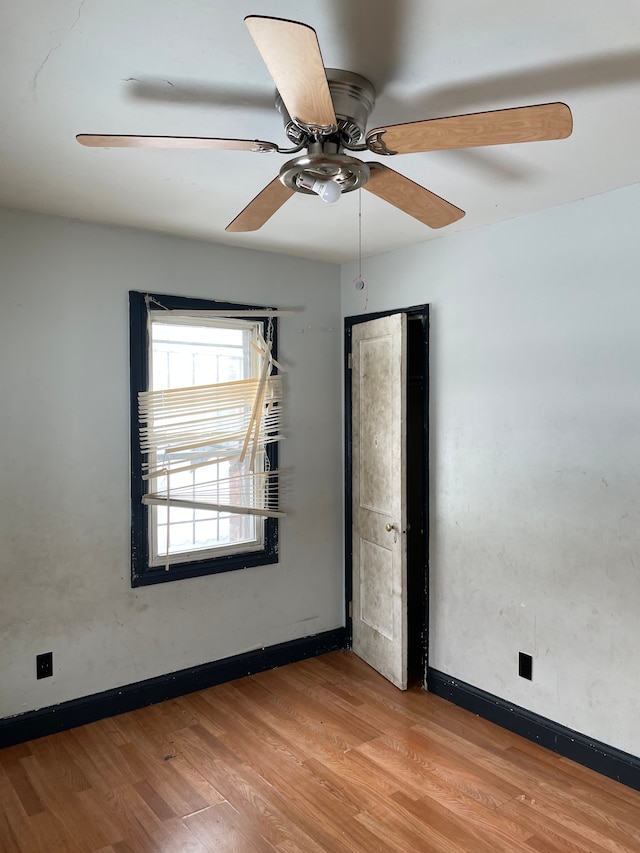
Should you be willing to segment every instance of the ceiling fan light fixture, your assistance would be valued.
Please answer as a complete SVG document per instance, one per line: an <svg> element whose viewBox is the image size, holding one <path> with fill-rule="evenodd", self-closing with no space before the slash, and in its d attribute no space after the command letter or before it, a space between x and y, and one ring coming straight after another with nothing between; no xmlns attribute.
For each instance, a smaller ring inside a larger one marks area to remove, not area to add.
<svg viewBox="0 0 640 853"><path fill-rule="evenodd" d="M283 165L279 175L280 181L287 187L295 192L306 194L316 194L329 203L337 201L341 195L363 186L369 178L370 172L368 165L362 161L344 154L327 153L313 153L294 158Z"/></svg>
<svg viewBox="0 0 640 853"><path fill-rule="evenodd" d="M337 181L330 179L325 180L315 178L302 172L297 179L298 186L302 187L311 191L316 194L326 203L333 204L337 202L342 192L340 185Z"/></svg>

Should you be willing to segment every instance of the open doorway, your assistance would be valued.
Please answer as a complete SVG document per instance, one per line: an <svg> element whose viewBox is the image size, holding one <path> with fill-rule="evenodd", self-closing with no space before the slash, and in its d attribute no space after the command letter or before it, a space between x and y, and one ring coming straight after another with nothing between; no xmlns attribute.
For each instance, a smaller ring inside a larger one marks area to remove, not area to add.
<svg viewBox="0 0 640 853"><path fill-rule="evenodd" d="M406 469L403 488L406 505L406 529L400 532L405 539L406 553L406 571L403 575L403 616L406 620L406 629L403 633L406 665L406 683L426 686L428 642L428 406L428 376L429 310L427 305L410 308L345 318L345 551L346 557L345 576L348 636L353 637L353 603L358 609L366 595L354 594L354 541L358 542L356 554L356 584L361 583L358 564L362 540L354 536L354 511L353 506L354 484L357 492L359 475L352 465L360 466L359 455L362 450L362 442L358 442L354 458L353 433L353 369L352 344L360 333L354 334L354 328L380 318L405 314L402 377L405 396L402 435L404 462ZM385 395L381 392L379 405L386 406ZM360 434L356 418L356 435ZM360 368L356 362L356 374ZM356 360L358 344L356 340Z"/></svg>

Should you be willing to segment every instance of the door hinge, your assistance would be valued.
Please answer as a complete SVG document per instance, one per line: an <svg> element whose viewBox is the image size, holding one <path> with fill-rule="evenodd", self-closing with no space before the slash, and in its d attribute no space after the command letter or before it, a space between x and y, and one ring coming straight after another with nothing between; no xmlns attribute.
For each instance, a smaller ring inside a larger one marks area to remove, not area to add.
<svg viewBox="0 0 640 853"><path fill-rule="evenodd" d="M353 602L349 600L348 605L348 617L351 619L353 616Z"/></svg>
<svg viewBox="0 0 640 853"><path fill-rule="evenodd" d="M350 371L352 368L352 354L350 351L347 355L347 367Z"/></svg>

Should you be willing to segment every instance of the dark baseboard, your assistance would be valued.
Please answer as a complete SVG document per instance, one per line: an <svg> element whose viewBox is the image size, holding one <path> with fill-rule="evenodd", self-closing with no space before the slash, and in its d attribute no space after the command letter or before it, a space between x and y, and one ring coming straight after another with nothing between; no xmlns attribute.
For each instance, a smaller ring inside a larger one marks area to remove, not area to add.
<svg viewBox="0 0 640 853"><path fill-rule="evenodd" d="M636 757L570 729L430 667L427 682L429 691L454 703L529 740L533 741L559 754L636 790L640 790L640 758Z"/></svg>
<svg viewBox="0 0 640 853"><path fill-rule="evenodd" d="M330 631L264 648L135 683L0 720L0 748L13 745L153 704L222 683L346 647L348 640L345 628L338 628Z"/></svg>

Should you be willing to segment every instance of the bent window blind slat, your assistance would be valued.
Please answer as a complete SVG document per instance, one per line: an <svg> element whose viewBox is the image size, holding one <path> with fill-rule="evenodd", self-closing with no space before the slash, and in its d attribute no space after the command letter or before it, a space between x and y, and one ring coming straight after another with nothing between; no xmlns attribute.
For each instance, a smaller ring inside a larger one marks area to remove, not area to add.
<svg viewBox="0 0 640 853"><path fill-rule="evenodd" d="M269 374L270 364L260 377L222 383L139 393L140 450L146 457L143 478L154 484L143 498L143 503L197 508L275 517L284 515L278 504L280 471L267 469L266 444L282 440L282 378ZM188 482L180 482L189 471Z"/></svg>

